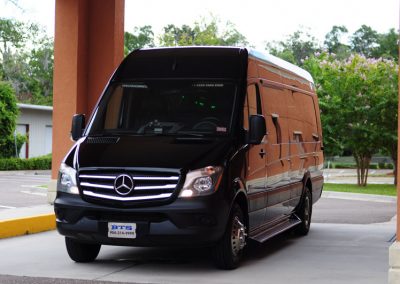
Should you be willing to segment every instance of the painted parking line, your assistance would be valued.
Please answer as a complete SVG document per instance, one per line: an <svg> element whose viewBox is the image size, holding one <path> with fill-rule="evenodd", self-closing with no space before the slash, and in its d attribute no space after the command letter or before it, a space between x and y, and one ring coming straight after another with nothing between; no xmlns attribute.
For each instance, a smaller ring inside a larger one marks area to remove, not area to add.
<svg viewBox="0 0 400 284"><path fill-rule="evenodd" d="M0 180L14 180L12 179L21 180L51 180L51 177L45 177L25 176L0 176Z"/></svg>
<svg viewBox="0 0 400 284"><path fill-rule="evenodd" d="M21 187L26 188L30 188L41 189L45 190L48 188L41 186L43 185L20 185Z"/></svg>
<svg viewBox="0 0 400 284"><path fill-rule="evenodd" d="M23 193L33 195L43 196L47 196L47 193L34 192L26 191L21 191L21 193Z"/></svg>

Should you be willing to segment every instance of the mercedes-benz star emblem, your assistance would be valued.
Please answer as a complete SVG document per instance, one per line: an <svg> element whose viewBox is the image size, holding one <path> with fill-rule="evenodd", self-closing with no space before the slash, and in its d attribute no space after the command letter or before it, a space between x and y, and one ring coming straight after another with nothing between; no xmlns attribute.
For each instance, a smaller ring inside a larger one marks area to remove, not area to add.
<svg viewBox="0 0 400 284"><path fill-rule="evenodd" d="M132 178L129 175L125 174L121 174L115 178L114 184L114 188L117 193L124 196L129 194L133 189L134 187L134 182Z"/></svg>

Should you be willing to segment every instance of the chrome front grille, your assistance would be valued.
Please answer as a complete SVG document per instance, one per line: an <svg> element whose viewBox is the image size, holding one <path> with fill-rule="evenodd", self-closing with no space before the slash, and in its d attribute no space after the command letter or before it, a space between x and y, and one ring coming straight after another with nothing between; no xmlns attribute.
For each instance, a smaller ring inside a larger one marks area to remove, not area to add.
<svg viewBox="0 0 400 284"><path fill-rule="evenodd" d="M107 170L103 171L93 170L81 170L78 175L79 179L79 184L81 191L85 197L93 198L97 200L104 200L128 202L152 200L164 200L170 198L175 191L179 182L180 176L177 171L165 172L167 171L145 171ZM116 178L122 174L128 175L133 181L133 189L127 194L122 195L117 192L114 185Z"/></svg>

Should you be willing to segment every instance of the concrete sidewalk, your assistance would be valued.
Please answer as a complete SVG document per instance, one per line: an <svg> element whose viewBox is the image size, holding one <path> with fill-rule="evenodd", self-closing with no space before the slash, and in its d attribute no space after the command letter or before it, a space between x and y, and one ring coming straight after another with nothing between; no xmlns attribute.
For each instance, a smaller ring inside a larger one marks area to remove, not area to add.
<svg viewBox="0 0 400 284"><path fill-rule="evenodd" d="M327 183L356 184L357 184L357 169L323 169L324 177L324 182ZM370 169L368 179L368 184L394 184L393 170L374 170Z"/></svg>
<svg viewBox="0 0 400 284"><path fill-rule="evenodd" d="M327 198L332 198L350 200L364 201L377 202L392 203L396 203L397 201L397 197L395 196L375 195L371 194L353 193L341 192L327 191L323 191L322 193L322 197Z"/></svg>
<svg viewBox="0 0 400 284"><path fill-rule="evenodd" d="M309 236L298 238L286 233L261 245L250 245L242 263L238 269L231 271L223 271L215 269L208 249L143 248L103 246L97 260L92 263L75 263L69 259L65 247L64 238L53 231L17 238L10 238L0 241L0 250L5 257L0 259L0 274L28 277L42 277L70 279L71 283L75 283L73 279L93 280L90 282L107 281L138 283L213 283L217 284L228 283L278 283L337 284L360 283L366 284L387 283L388 257L387 253L395 228L395 223L390 222L382 224L359 225L339 224L312 224Z"/></svg>
<svg viewBox="0 0 400 284"><path fill-rule="evenodd" d="M139 283L241 283L245 282L258 283L287 283L291 282L312 284L377 283L387 283L388 256L387 251L392 242L396 226L395 216L389 222L368 224L313 223L310 233L307 237L298 238L286 233L262 245L250 244L243 262L239 269L227 272L214 269L208 249L137 248L103 246L98 259L94 263L78 264L70 260L65 249L64 238L54 231L0 240L0 250L5 257L0 260L0 275L10 275L17 282L23 278L30 284L38 280L30 277L50 277L49 282L53 278L63 278L75 283L73 279L86 279L93 283L100 281L107 281ZM4 224L14 222L13 227L22 228L21 234L33 233L37 230L52 230L55 225L53 207L49 205L3 210L0 211L0 235L4 230ZM323 192L323 199L329 204L338 199L365 201L392 203L396 201L396 197L330 192ZM322 211L315 207L314 218ZM34 227L26 229L27 223Z"/></svg>

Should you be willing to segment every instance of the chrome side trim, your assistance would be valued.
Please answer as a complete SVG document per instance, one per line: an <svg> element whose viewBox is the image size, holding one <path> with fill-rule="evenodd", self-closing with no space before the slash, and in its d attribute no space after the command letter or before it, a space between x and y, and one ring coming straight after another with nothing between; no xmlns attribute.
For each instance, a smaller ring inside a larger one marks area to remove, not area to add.
<svg viewBox="0 0 400 284"><path fill-rule="evenodd" d="M142 200L157 199L161 199L170 197L173 194L171 193L165 193L157 195L148 196L130 197L126 197L110 196L108 195L95 193L91 191L84 190L83 193L84 195L101 198L106 199L122 201L131 201Z"/></svg>

